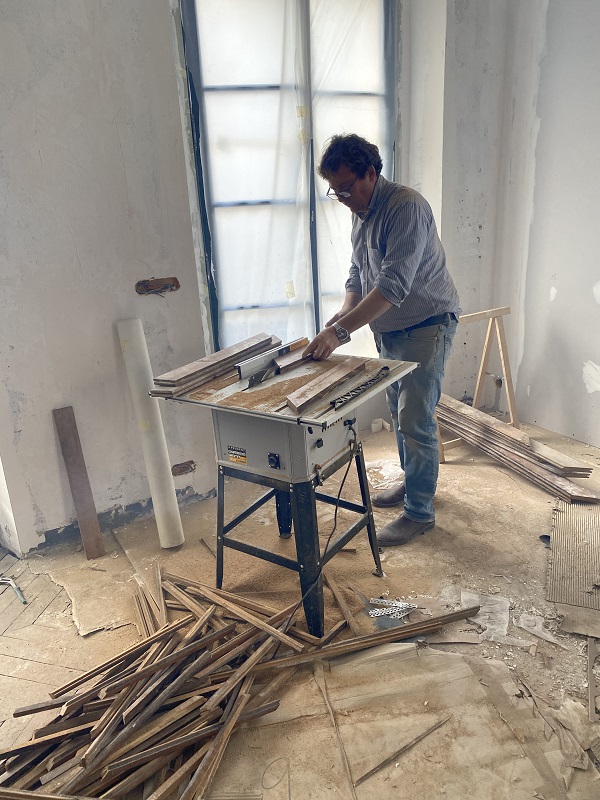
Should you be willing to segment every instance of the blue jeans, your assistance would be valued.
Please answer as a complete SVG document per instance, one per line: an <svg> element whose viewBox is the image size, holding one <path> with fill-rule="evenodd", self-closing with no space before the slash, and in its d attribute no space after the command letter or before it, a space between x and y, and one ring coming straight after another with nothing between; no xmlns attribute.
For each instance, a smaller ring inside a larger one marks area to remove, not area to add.
<svg viewBox="0 0 600 800"><path fill-rule="evenodd" d="M404 515L416 521L432 522L435 518L433 502L438 479L439 459L435 410L441 394L441 386L457 323L452 319L448 324L428 326L405 332L399 331L381 334L381 358L417 362L421 366L388 387L386 394L396 436L401 465L405 473L406 493L404 503Z"/></svg>

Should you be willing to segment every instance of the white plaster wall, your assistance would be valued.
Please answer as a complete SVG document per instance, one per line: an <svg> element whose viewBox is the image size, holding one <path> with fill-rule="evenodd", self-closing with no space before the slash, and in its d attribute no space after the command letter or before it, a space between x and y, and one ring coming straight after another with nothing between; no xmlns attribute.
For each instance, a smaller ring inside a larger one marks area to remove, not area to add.
<svg viewBox="0 0 600 800"><path fill-rule="evenodd" d="M15 521L7 485L3 466L0 461L0 544L6 547L13 552L20 552Z"/></svg>
<svg viewBox="0 0 600 800"><path fill-rule="evenodd" d="M400 181L422 193L430 203L441 235L442 177L444 99L444 68L446 45L446 0L429 0L425 4L420 0L404 0L401 4L401 50L402 54L399 93L400 145L402 156Z"/></svg>
<svg viewBox="0 0 600 800"><path fill-rule="evenodd" d="M443 240L450 271L458 288L463 314L509 304L500 294L494 294L494 282L502 124L504 101L505 62L507 45L507 3L497 0L448 0L447 7L443 151L442 220ZM458 328L443 390L458 398L473 395L485 336L485 324L480 322Z"/></svg>
<svg viewBox="0 0 600 800"><path fill-rule="evenodd" d="M98 512L146 499L149 492L115 325L120 318L142 318L155 375L204 355L202 316L205 312L196 274L174 56L171 13L168 0L124 0L100 3L95 0L4 0L0 6L0 242L0 453L23 552L38 544L42 533L73 521L74 511L50 411L58 406L73 405ZM193 458L199 465L195 473L174 479L179 487L191 484L199 494L212 489L214 456L209 416L197 409L163 403L162 408L172 464ZM164 296L138 297L133 287L140 278L178 276L182 289Z"/></svg>
<svg viewBox="0 0 600 800"><path fill-rule="evenodd" d="M444 136L442 202L442 228L449 266L459 289L464 313L507 304L513 312L505 321L519 417L595 445L600 441L600 283L595 230L600 191L600 158L597 146L600 100L597 76L600 66L595 34L600 24L600 5L592 0L512 2L508 0L447 0L447 42L444 88ZM472 393L481 354L485 324L459 328L444 390L457 397ZM492 384L488 381L485 404L494 400ZM490 372L501 372L496 354L490 365Z"/></svg>
<svg viewBox="0 0 600 800"><path fill-rule="evenodd" d="M547 0L531 0L527 3L512 3L508 5L508 27L503 103L501 147L499 165L499 192L493 296L512 308L512 316L506 320L508 347L515 380L517 376L516 367L521 360L525 319L524 302L528 265L529 239L533 215L533 204L536 174L536 152L539 124L537 109L541 62L545 52Z"/></svg>
<svg viewBox="0 0 600 800"><path fill-rule="evenodd" d="M535 162L534 208L529 247L524 302L524 326L517 384L518 407L524 419L596 446L600 446L600 263L598 253L598 210L600 206L600 152L599 148L600 102L598 31L600 27L600 4L594 0L573 0L568 3L550 0L547 15L547 50L541 66L537 113L540 123Z"/></svg>

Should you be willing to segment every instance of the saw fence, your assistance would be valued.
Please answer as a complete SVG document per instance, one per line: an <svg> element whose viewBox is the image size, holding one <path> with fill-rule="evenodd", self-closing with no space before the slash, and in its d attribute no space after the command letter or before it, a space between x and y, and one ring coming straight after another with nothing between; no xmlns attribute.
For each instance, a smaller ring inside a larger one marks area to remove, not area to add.
<svg viewBox="0 0 600 800"><path fill-rule="evenodd" d="M279 706L278 695L300 665L436 631L447 623L476 615L478 607L464 609L436 618L334 643L334 639L348 626L345 618L320 639L307 634L293 621L296 605L279 611L258 602L210 588L192 580L159 572L159 591L156 598L140 583L148 635L140 642L51 693L51 700L15 710L16 717L57 709L54 719L35 731L31 739L0 752L0 799L88 797L196 800L207 796L232 734L239 725L273 711Z"/></svg>

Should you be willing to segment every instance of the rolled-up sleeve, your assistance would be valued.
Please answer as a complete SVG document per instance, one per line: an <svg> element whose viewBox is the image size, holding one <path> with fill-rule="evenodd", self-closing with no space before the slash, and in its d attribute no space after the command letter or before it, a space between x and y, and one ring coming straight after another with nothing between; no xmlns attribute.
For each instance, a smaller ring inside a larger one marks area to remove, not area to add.
<svg viewBox="0 0 600 800"><path fill-rule="evenodd" d="M362 295L362 286L359 269L353 258L352 258L349 272L349 276L345 284L345 288L346 292L354 292Z"/></svg>
<svg viewBox="0 0 600 800"><path fill-rule="evenodd" d="M384 297L395 306L400 306L409 293L425 249L431 223L431 216L423 205L415 202L405 202L397 206L387 223L385 246L384 251L377 254L381 259L380 270L375 280L375 286ZM369 255L375 257L375 253Z"/></svg>

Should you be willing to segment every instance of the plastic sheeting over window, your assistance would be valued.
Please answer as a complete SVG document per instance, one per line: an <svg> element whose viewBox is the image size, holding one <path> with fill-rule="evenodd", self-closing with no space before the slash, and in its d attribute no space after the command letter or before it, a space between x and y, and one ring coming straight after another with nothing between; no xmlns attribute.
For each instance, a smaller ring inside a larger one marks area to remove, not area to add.
<svg viewBox="0 0 600 800"><path fill-rule="evenodd" d="M335 133L356 133L378 144L384 161L384 175L392 177L392 147L394 128L394 68L386 63L384 42L393 24L393 1L383 0L196 0L201 75L202 159L208 182L206 197L213 240L213 256L217 288L221 346L226 346L264 329L286 341L305 335L312 336L317 322L322 326L341 307L350 260L351 213L340 204L326 197L327 184L313 171L327 140ZM352 352L374 353L373 341L368 329L353 335Z"/></svg>

